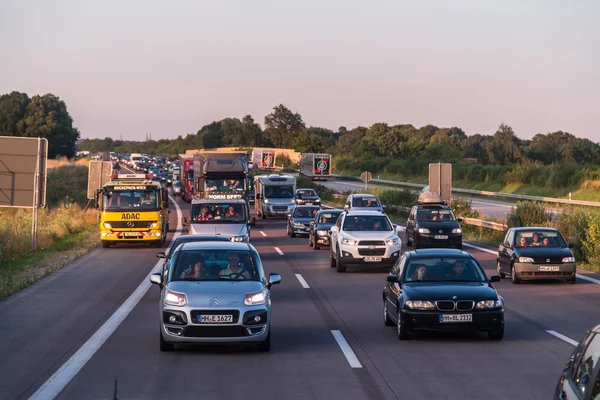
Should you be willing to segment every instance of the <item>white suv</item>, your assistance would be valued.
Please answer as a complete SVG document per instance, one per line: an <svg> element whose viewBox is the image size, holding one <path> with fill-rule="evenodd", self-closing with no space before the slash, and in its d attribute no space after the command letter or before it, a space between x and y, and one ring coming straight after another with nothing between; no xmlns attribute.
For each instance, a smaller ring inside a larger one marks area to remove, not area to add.
<svg viewBox="0 0 600 400"><path fill-rule="evenodd" d="M336 224L330 231L331 240L330 255L330 266L340 272L345 272L347 266L371 265L376 266L392 267L401 255L402 245L399 232L403 231L402 227L395 228L387 216L379 211L347 211L340 214Z"/></svg>

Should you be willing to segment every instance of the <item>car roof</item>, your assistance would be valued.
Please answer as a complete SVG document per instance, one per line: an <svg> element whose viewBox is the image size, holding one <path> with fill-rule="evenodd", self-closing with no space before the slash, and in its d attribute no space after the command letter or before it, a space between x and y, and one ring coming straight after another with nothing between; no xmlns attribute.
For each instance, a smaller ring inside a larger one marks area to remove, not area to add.
<svg viewBox="0 0 600 400"><path fill-rule="evenodd" d="M342 209L334 208L330 209L326 208L323 208L317 212L320 214L321 213L330 213L332 212L337 213L341 213L345 211Z"/></svg>
<svg viewBox="0 0 600 400"><path fill-rule="evenodd" d="M417 204L417 208L434 209L432 208L450 209L452 208L447 205L441 204L428 203L430 204L424 203L426 204L420 203L421 204Z"/></svg>
<svg viewBox="0 0 600 400"><path fill-rule="evenodd" d="M296 205L295 208L320 208L320 206L318 205Z"/></svg>
<svg viewBox="0 0 600 400"><path fill-rule="evenodd" d="M355 197L376 198L377 198L377 196L372 194L368 194L358 193L359 194L354 194L351 196Z"/></svg>
<svg viewBox="0 0 600 400"><path fill-rule="evenodd" d="M368 210L349 210L351 211L347 211L347 215L350 216L379 216L386 215L380 211Z"/></svg>
<svg viewBox="0 0 600 400"><path fill-rule="evenodd" d="M462 257L473 258L473 255L467 252L458 249L440 248L432 248L428 249L420 249L411 251L405 253L412 258L427 257Z"/></svg>
<svg viewBox="0 0 600 400"><path fill-rule="evenodd" d="M183 243L183 242L204 241L230 241L229 237L218 234L216 235L196 234L190 234L186 235L181 235L173 241Z"/></svg>
<svg viewBox="0 0 600 400"><path fill-rule="evenodd" d="M247 243L232 242L218 241L219 242L214 241L210 242L192 242L184 243L179 246L180 251L201 250L239 250L244 251L252 250L253 246Z"/></svg>
<svg viewBox="0 0 600 400"><path fill-rule="evenodd" d="M300 191L305 190L315 191L315 189L311 188L300 188L296 189L296 192Z"/></svg>
<svg viewBox="0 0 600 400"><path fill-rule="evenodd" d="M521 231L552 231L550 232L558 231L557 229L548 227L537 227L533 226L535 227L519 227L513 228L514 230L518 232Z"/></svg>

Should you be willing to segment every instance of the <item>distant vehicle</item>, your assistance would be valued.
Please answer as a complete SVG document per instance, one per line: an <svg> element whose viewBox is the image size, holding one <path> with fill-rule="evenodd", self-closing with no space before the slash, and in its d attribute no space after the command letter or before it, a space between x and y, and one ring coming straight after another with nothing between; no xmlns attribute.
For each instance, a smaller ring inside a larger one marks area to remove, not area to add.
<svg viewBox="0 0 600 400"><path fill-rule="evenodd" d="M329 246L330 242L328 232L335 224L340 214L345 210L337 209L328 209L324 210L320 210L315 216L314 219L309 222L310 227L309 232L309 246L315 250L319 250L321 246Z"/></svg>
<svg viewBox="0 0 600 400"><path fill-rule="evenodd" d="M397 326L397 335L400 340L411 339L414 332L435 330L446 331L486 331L490 340L502 340L504 335L504 300L491 284L501 280L500 275L492 275L488 280L482 267L471 254L453 249L429 249L405 252L387 277L383 293L383 319L386 326Z"/></svg>
<svg viewBox="0 0 600 400"><path fill-rule="evenodd" d="M297 205L321 205L321 200L314 189L308 189L302 188L296 190L295 195L295 200Z"/></svg>
<svg viewBox="0 0 600 400"><path fill-rule="evenodd" d="M137 162L142 162L142 158L143 158L142 154L138 153L133 153L131 154L130 155L129 164L130 166L134 166Z"/></svg>
<svg viewBox="0 0 600 400"><path fill-rule="evenodd" d="M181 184L179 180L177 180L173 182L172 187L173 195L176 196L181 195Z"/></svg>
<svg viewBox="0 0 600 400"><path fill-rule="evenodd" d="M220 235L191 235L180 235L175 239L171 241L167 250L163 252L159 252L156 254L157 258L164 259L163 267L163 271L168 268L168 262L170 261L175 249L183 243L200 242L217 241L221 241L230 242L230 239L228 237Z"/></svg>
<svg viewBox="0 0 600 400"><path fill-rule="evenodd" d="M193 155L185 154L180 154L180 177L182 189L181 198L186 202L191 202L193 197L194 185L194 162Z"/></svg>
<svg viewBox="0 0 600 400"><path fill-rule="evenodd" d="M253 168L257 166L259 170L273 170L276 164L276 155L275 151L264 149L255 148L253 151L251 160L253 164Z"/></svg>
<svg viewBox="0 0 600 400"><path fill-rule="evenodd" d="M166 271L152 274L149 280L160 287L159 314L160 326L159 345L160 351L174 351L174 344L193 343L255 343L260 351L269 351L271 347L271 305L270 292L272 285L280 283L281 277L277 274L271 274L266 278L259 255L253 246L247 243L203 242L201 243L185 243L177 247Z"/></svg>
<svg viewBox="0 0 600 400"><path fill-rule="evenodd" d="M517 284L524 280L543 280L566 279L567 283L576 284L576 262L573 252L560 232L556 229L541 227L522 227L520 228L512 228L507 231L504 241L499 246L497 258L497 270L503 279L507 274L511 277L512 283Z"/></svg>
<svg viewBox="0 0 600 400"><path fill-rule="evenodd" d="M596 400L600 398L600 368L598 367L600 359L600 325L597 325L587 333L584 339L576 346L568 360L562 372L555 390L554 400Z"/></svg>
<svg viewBox="0 0 600 400"><path fill-rule="evenodd" d="M358 193L360 194L353 194L349 195L343 208L350 211L362 210L377 211L384 212L385 205L382 204L376 195Z"/></svg>
<svg viewBox="0 0 600 400"><path fill-rule="evenodd" d="M251 223L248 214L248 209L246 201L241 199L235 200L213 200L201 199L199 200L193 200L190 212L190 218L183 217L182 225L189 227L189 234L215 235L220 234L229 237L232 242L249 242L250 238L250 230Z"/></svg>
<svg viewBox="0 0 600 400"><path fill-rule="evenodd" d="M302 153L300 157L299 168L299 174L313 180L328 180L331 176L331 154L309 153Z"/></svg>
<svg viewBox="0 0 600 400"><path fill-rule="evenodd" d="M295 205L294 195L296 188L296 177L288 175L273 175L261 175L255 177L255 206L258 216L264 219L268 216L287 216L291 211Z"/></svg>
<svg viewBox="0 0 600 400"><path fill-rule="evenodd" d="M316 213L320 210L320 206L296 206L288 216L286 227L286 231L288 236L294 237L297 235L308 235L310 230L310 221L313 220Z"/></svg>

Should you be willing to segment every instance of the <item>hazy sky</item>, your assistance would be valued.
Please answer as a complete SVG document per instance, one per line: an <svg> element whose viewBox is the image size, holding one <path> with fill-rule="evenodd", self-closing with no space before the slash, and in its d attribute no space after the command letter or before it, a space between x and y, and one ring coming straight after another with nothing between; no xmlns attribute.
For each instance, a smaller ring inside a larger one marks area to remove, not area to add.
<svg viewBox="0 0 600 400"><path fill-rule="evenodd" d="M52 92L64 100L83 137L110 137L142 140L149 131L154 139L190 133L215 120L251 114L259 123L279 102L300 113L307 124L329 128L367 126L379 122L462 127L467 134L493 134L501 122L511 125L519 137L562 130L600 142L600 0L425 1L303 0L288 1L112 0L1 0L0 5L0 94L17 90L32 95Z"/></svg>

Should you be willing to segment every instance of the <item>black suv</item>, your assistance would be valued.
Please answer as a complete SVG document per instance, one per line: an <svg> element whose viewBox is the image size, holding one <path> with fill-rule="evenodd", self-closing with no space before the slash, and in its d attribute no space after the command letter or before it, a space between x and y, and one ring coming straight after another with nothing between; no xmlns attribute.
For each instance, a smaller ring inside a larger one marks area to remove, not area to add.
<svg viewBox="0 0 600 400"><path fill-rule="evenodd" d="M406 241L409 246L413 246L417 249L425 247L455 247L462 250L462 231L459 223L462 222L462 218L456 218L452 210L444 201L436 202L420 202L416 206L412 207L408 219L406 229Z"/></svg>

